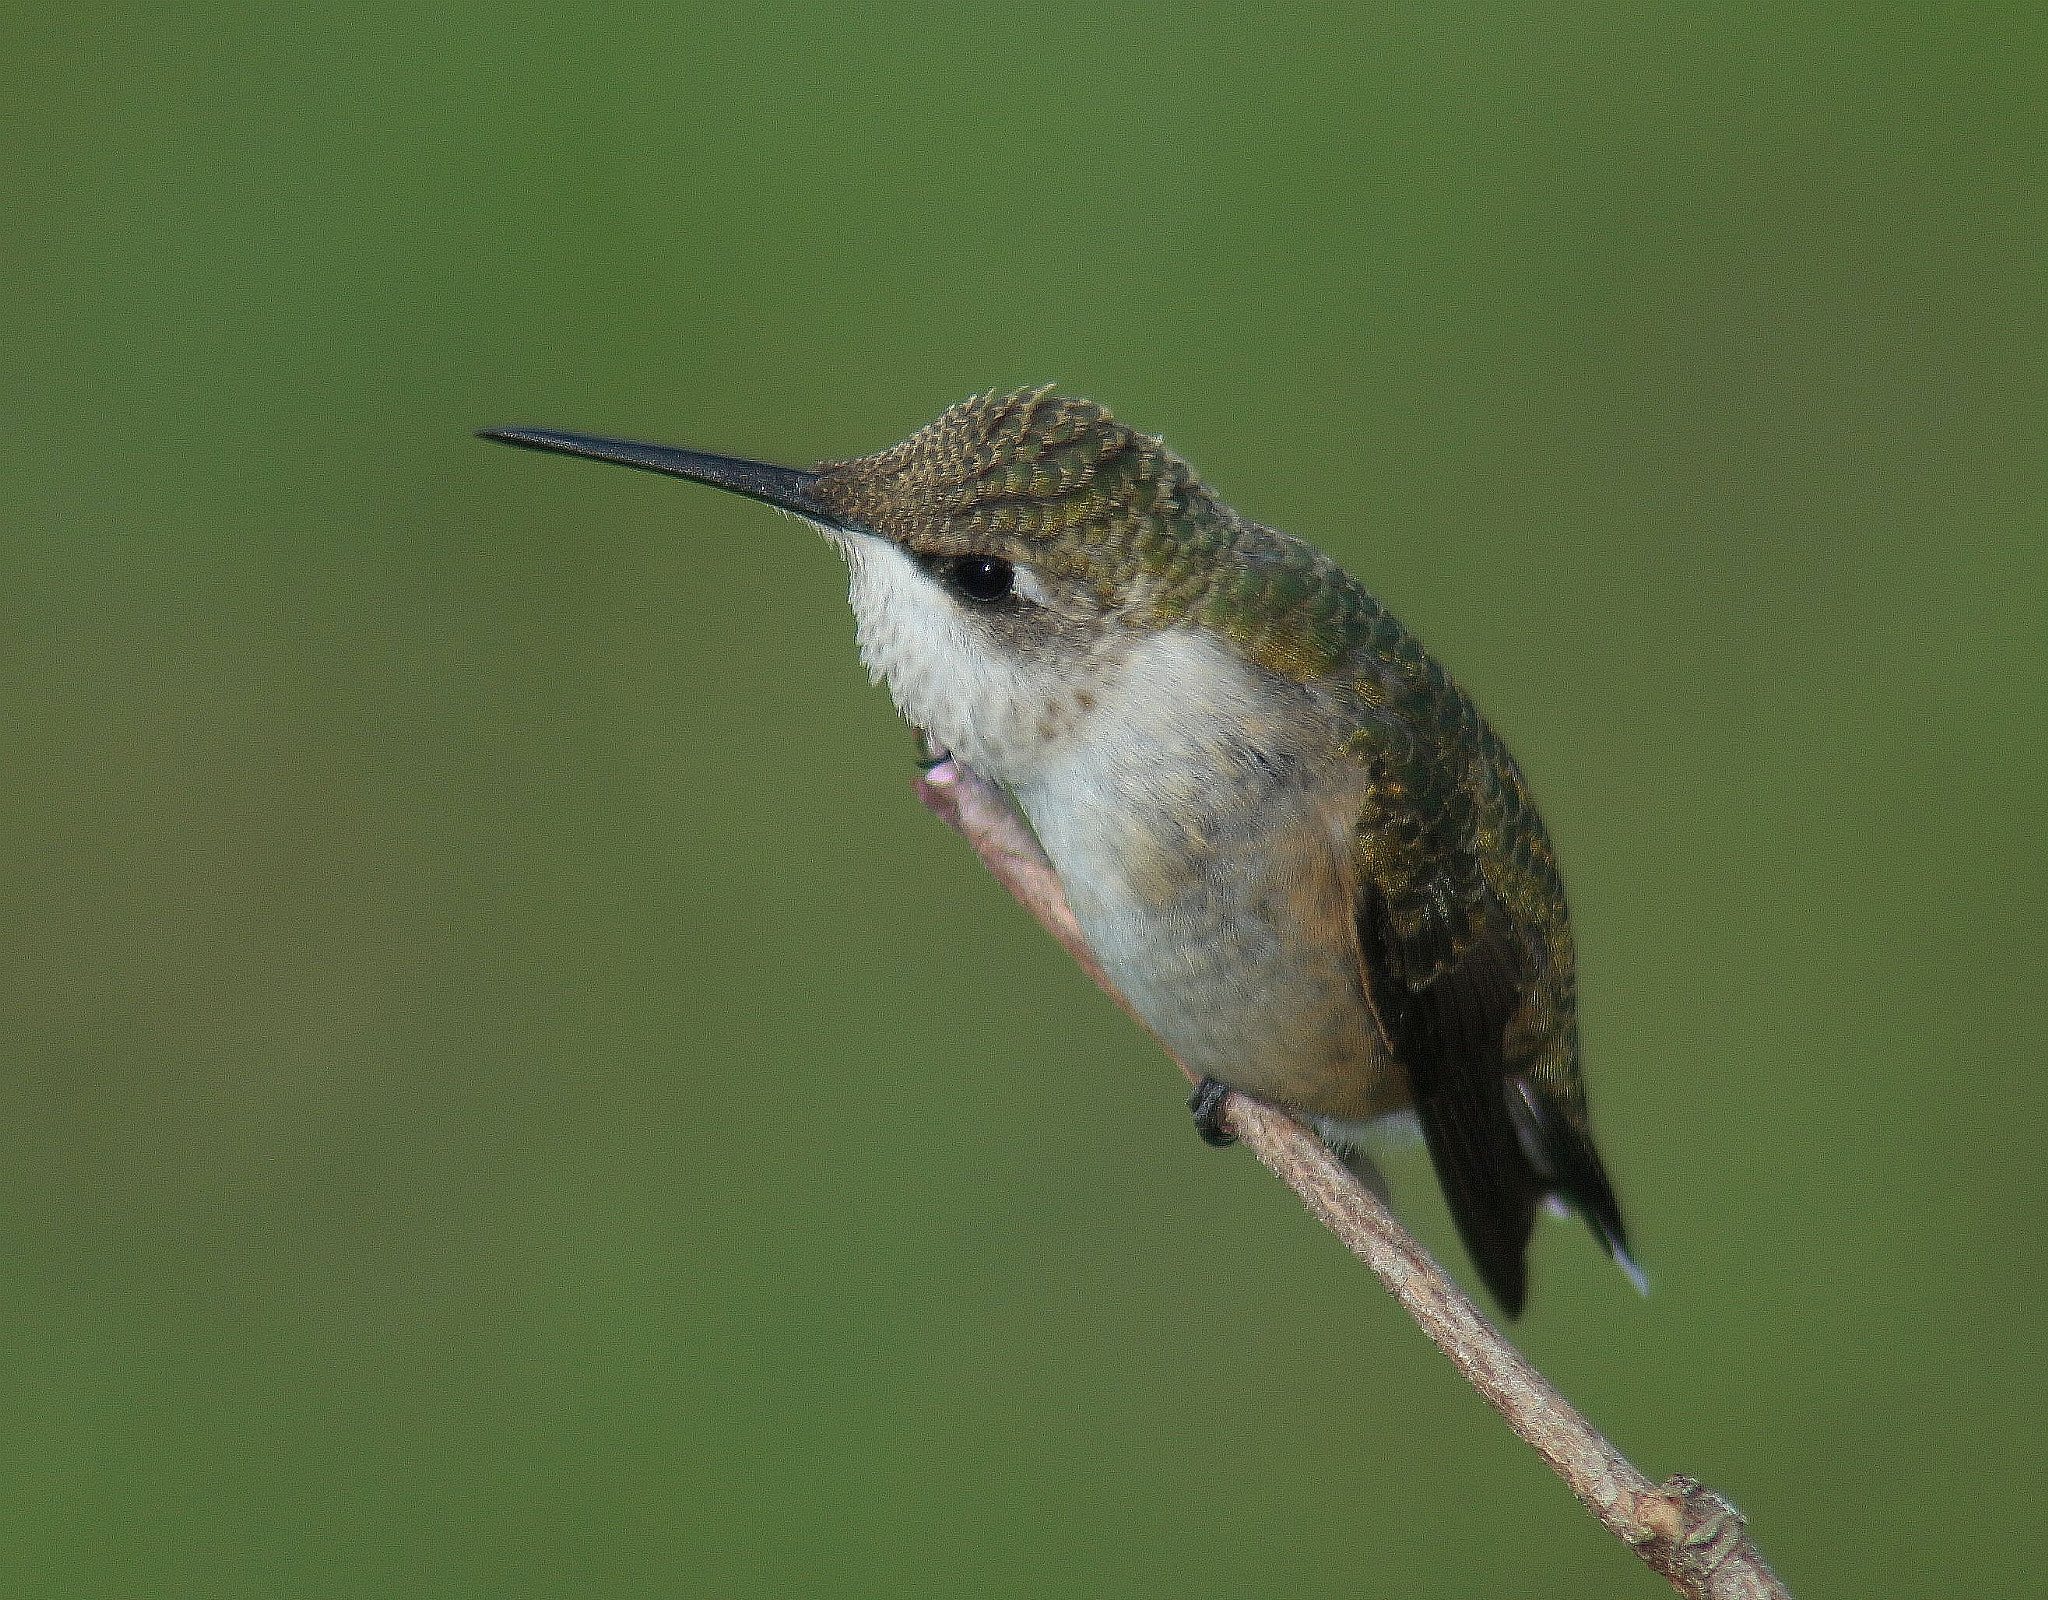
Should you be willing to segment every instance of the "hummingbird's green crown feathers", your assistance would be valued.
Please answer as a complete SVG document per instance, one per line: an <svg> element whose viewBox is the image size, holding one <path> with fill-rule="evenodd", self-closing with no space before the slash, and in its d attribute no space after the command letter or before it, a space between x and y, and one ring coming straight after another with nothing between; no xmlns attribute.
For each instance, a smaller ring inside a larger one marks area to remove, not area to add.
<svg viewBox="0 0 2048 1600"><path fill-rule="evenodd" d="M898 445L854 460L821 464L820 496L855 523L906 545L940 554L1001 550L1044 560L1074 546L1123 546L1170 540L1191 522L1229 516L1186 466L1157 440L1125 427L1093 401L1055 396L1049 386L962 401Z"/></svg>
<svg viewBox="0 0 2048 1600"><path fill-rule="evenodd" d="M1327 672L1384 612L1334 562L1302 541L1240 518L1158 439L1126 427L1093 401L1055 395L1050 386L964 400L899 444L863 458L819 464L818 499L846 521L926 555L990 554L1084 581L1139 625L1163 626L1186 617L1229 635L1261 662L1296 678Z"/></svg>

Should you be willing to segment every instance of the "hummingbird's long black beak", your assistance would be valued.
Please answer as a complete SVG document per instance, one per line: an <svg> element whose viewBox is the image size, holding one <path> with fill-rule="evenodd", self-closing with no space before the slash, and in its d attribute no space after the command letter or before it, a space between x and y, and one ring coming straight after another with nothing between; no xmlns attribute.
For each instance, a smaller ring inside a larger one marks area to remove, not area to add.
<svg viewBox="0 0 2048 1600"><path fill-rule="evenodd" d="M815 493L820 476L806 471L679 448L541 429L494 428L479 430L478 437L532 449L569 454L678 477L718 487L837 528L838 518Z"/></svg>

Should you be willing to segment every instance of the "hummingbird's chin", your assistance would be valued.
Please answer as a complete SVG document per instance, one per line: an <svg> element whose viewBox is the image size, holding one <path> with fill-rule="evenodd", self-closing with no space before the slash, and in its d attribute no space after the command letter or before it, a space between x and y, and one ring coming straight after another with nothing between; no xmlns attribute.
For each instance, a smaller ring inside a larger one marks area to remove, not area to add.
<svg viewBox="0 0 2048 1600"><path fill-rule="evenodd" d="M940 748L959 755L977 771L1000 782L1012 782L1036 766L1046 741L1044 708L1050 689L1047 670L991 632L988 618L948 591L943 583L900 546L872 534L834 531L830 539L846 559L860 654L872 680L885 683L898 710Z"/></svg>

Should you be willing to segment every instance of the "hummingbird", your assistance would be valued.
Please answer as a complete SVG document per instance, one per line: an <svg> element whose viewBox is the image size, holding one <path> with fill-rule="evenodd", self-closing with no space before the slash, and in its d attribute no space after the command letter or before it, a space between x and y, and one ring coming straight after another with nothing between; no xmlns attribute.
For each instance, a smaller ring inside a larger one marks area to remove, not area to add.
<svg viewBox="0 0 2048 1600"><path fill-rule="evenodd" d="M967 399L892 448L803 470L667 446L522 427L484 430L484 438L677 476L770 504L809 523L845 558L861 660L934 749L1004 787L1042 845L1099 965L1136 1015L1202 1081L1189 1105L1206 1140L1227 1145L1219 1107L1233 1088L1299 1116L1376 1188L1367 1136L1377 1124L1418 1123L1456 1226L1482 1280L1511 1318L1527 1298L1526 1250L1538 1208L1575 1212L1640 1288L1619 1206L1592 1139L1578 1043L1574 947L1557 860L1520 768L1466 693L1362 584L1308 542L1239 516L1158 439L1131 429L1097 404L1040 387Z"/></svg>

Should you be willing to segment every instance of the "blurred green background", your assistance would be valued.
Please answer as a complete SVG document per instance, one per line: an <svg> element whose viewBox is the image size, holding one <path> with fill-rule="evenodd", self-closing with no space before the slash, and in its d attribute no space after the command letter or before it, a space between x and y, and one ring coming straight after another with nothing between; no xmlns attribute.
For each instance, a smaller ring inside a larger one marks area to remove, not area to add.
<svg viewBox="0 0 2048 1600"><path fill-rule="evenodd" d="M1453 665L1524 759L1561 845L1575 902L1595 1116L1657 1289L1639 1301L1576 1227L1545 1226L1521 1344L1651 1472L1692 1471L1733 1496L1803 1594L2019 1593L2037 1578L2024 1494L2045 1463L2043 941L2044 43L2040 8L1520 6L809 9L599 5L18 8L0 31L0 281L6 1066L0 1104L0 1592L33 1596L900 1594L1646 1595L1662 1591L1462 1386L1381 1293L1250 1159L1200 1148L1175 1074L912 801L909 738L855 664L838 560L791 524L709 491L475 443L471 428L510 421L631 434L799 463L882 447L971 391L1051 379L1170 439L1238 507L1331 548ZM1392 1164L1403 1211L1464 1272L1421 1152Z"/></svg>

